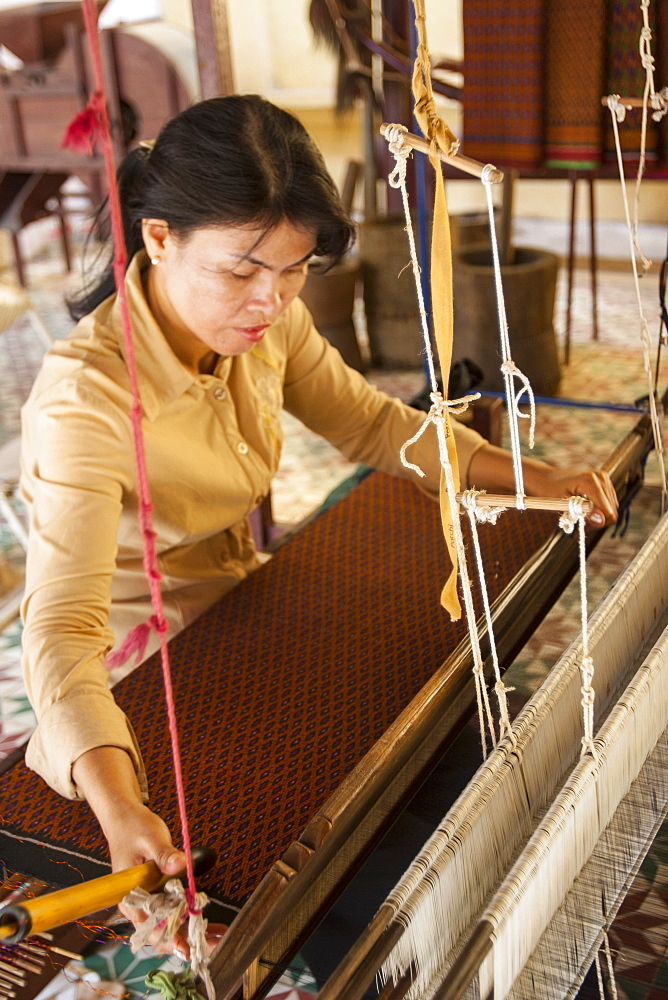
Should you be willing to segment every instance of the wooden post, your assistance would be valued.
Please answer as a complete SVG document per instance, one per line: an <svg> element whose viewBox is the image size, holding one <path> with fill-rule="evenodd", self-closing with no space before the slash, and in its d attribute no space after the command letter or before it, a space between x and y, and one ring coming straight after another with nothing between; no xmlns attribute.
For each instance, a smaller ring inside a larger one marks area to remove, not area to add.
<svg viewBox="0 0 668 1000"><path fill-rule="evenodd" d="M232 93L234 89L229 36L226 0L192 0L192 9L201 94L202 99L214 97Z"/></svg>

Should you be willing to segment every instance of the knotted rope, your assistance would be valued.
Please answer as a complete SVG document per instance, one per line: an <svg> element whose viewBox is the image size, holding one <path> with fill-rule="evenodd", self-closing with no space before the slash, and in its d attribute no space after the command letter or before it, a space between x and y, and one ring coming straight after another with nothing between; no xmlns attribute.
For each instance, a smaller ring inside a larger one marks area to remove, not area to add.
<svg viewBox="0 0 668 1000"><path fill-rule="evenodd" d="M423 342L431 386L432 407L421 428L402 448L400 453L402 464L423 476L422 470L406 460L406 449L420 438L430 423L436 426L442 471L441 484L441 516L445 538L453 568L441 594L441 601L453 620L461 618L461 608L457 592L457 567L465 563L465 554L456 499L459 483L458 460L449 418L449 412L461 413L475 395L447 402L439 389L420 275L420 271L406 183L406 164L411 149L402 142L407 129L401 125L389 125L384 134L395 160L395 166L387 181L401 193L409 245L411 265L415 281ZM452 286L449 226L442 177L438 161L432 160L437 172L436 198L432 236L431 271L434 329L442 372L449 371L452 349ZM461 578L464 592L467 586Z"/></svg>
<svg viewBox="0 0 668 1000"><path fill-rule="evenodd" d="M478 708L483 754L487 753L487 731L492 743L496 743L495 728L484 677L484 665L480 648L456 495L459 481L456 452L449 417L462 413L479 394L473 394L454 400L445 399L438 387L407 192L406 171L410 149L403 138L408 129L400 125L390 125L383 131L396 164L389 177L389 185L401 191L425 352L431 384L431 408L421 428L401 447L400 457L403 465L423 477L421 468L407 459L406 450L419 439L431 423L436 427L441 468L441 510L444 533L454 568L443 591L442 602L454 618L461 615L456 583L459 570L473 657L473 670L478 698ZM436 150L452 155L458 148L457 140L437 114L432 89L423 0L414 0L418 44L413 79L416 118L431 147L430 160L435 172L436 183L432 240L431 269L434 333L442 373L449 370L452 354L452 267L448 216L443 178ZM481 511L470 494L466 506L469 515L496 679L495 690L499 704L501 733L513 739L505 689L501 679L482 559L477 533L476 519L495 521L501 511ZM508 388L509 409L523 417L519 407L520 398L527 391L532 407L531 442L535 420L532 387L511 360L509 346L504 352L504 375ZM519 435L515 434L514 458L517 488L516 506L524 507ZM505 307L501 296L502 327L508 343ZM511 381L518 376L524 385L516 395ZM497 293L500 287L500 269L496 252L498 277Z"/></svg>
<svg viewBox="0 0 668 1000"><path fill-rule="evenodd" d="M581 689L583 714L582 754L590 753L594 758L596 754L594 740L594 711L595 693L592 685L594 673L594 665L589 650L588 617L588 605L586 581L586 554L584 497L574 496L569 498L568 510L564 511L559 520L559 526L568 534L573 533L577 524L578 530L581 613L582 657L580 667L582 683Z"/></svg>
<svg viewBox="0 0 668 1000"><path fill-rule="evenodd" d="M492 252L500 343L502 358L501 371L503 375L507 402L510 439L516 490L516 506L520 509L524 509L524 486L520 444L519 419L530 419L529 446L532 450L534 443L536 414L533 390L528 379L515 364L511 356L511 349L496 231L490 174L495 169L490 163L483 168L481 178L486 196ZM523 413L520 408L520 401L525 392L528 398L530 414ZM520 391L515 391L513 378L518 379L521 383Z"/></svg>
<svg viewBox="0 0 668 1000"><path fill-rule="evenodd" d="M607 103L611 116L622 195L629 240L631 264L638 310L640 327L639 333L643 356L643 364L648 382L648 393L649 411L662 488L662 506L665 510L668 491L662 427L657 405L655 382L652 370L651 341L647 320L643 309L636 253L640 255L644 271L651 267L651 263L642 253L639 246L637 231L638 227L639 186L642 175L641 167L644 167L644 152L646 137L645 127L641 132L641 161L637 174L634 220L631 219L619 129L619 125L625 118L626 110L618 95L608 95ZM646 111L647 85L643 102L643 110ZM646 126L646 115L642 118Z"/></svg>

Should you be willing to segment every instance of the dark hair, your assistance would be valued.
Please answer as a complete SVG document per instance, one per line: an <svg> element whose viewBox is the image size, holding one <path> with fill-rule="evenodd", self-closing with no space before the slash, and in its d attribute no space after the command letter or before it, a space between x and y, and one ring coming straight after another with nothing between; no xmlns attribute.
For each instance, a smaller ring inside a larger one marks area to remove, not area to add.
<svg viewBox="0 0 668 1000"><path fill-rule="evenodd" d="M302 125L294 116L256 95L233 95L201 101L180 113L163 127L151 152L139 147L125 158L117 171L128 261L142 248L141 219L146 218L165 219L176 238L186 239L193 231L206 226L254 226L266 232L284 220L295 226L316 230L316 256L339 259L354 240L354 224L343 207L321 154ZM111 261L93 287L69 302L70 313L76 320L87 314L115 290Z"/></svg>

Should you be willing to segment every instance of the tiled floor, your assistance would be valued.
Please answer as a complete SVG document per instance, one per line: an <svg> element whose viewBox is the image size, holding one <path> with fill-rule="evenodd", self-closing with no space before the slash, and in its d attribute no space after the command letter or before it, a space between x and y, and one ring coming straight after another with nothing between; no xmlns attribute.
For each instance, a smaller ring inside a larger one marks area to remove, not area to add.
<svg viewBox="0 0 668 1000"><path fill-rule="evenodd" d="M599 321L602 338L595 344L591 339L589 276L577 272L572 317L572 362L562 373L561 396L577 400L630 404L647 393L647 380L638 346L639 323L631 274L602 271L599 282ZM285 449L273 490L274 519L282 524L296 524L309 514L354 467L323 441L288 415L284 415ZM633 415L543 404L538 411L537 455L560 464L590 464L601 462L637 418ZM37 368L42 348L29 323L20 321L0 339L0 445L18 431L17 408ZM648 484L633 513L629 532L624 539L607 538L591 562L591 607L600 598L644 538L657 513L657 463L651 458L647 470ZM0 635L0 757L25 740L34 722L18 671L20 628L17 623ZM577 629L577 596L571 589L518 659L513 682L530 691ZM77 280L63 275L56 235L45 228L45 237L29 265L30 291L35 304L55 336L62 336L71 326L62 304L63 289ZM662 914L651 922L651 934L661 942L651 974L646 970L645 982L664 983L666 975L666 856L668 837L657 843L657 856L643 870L648 892L662 901ZM389 393L408 399L423 387L424 377L421 371L398 372L370 371L367 378ZM653 336L658 326L658 297L656 277L651 275L642 280L643 303ZM295 1000L309 990L300 969L295 981L285 980L274 989L274 996ZM622 978L632 960L623 948L637 892L615 938ZM637 998L659 996L641 988L627 977L619 985L619 997ZM561 276L554 324L562 337L565 319L565 283ZM22 552L4 532L0 538L0 547L18 567ZM660 238L654 226L651 233L655 248Z"/></svg>

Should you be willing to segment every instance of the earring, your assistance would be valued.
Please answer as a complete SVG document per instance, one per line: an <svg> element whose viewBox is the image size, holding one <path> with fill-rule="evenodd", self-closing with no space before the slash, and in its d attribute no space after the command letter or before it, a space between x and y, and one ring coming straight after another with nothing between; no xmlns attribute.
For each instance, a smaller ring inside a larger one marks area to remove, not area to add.
<svg viewBox="0 0 668 1000"><path fill-rule="evenodd" d="M157 257L152 257L150 261L152 265L158 265L160 262L160 258L156 256Z"/></svg>

